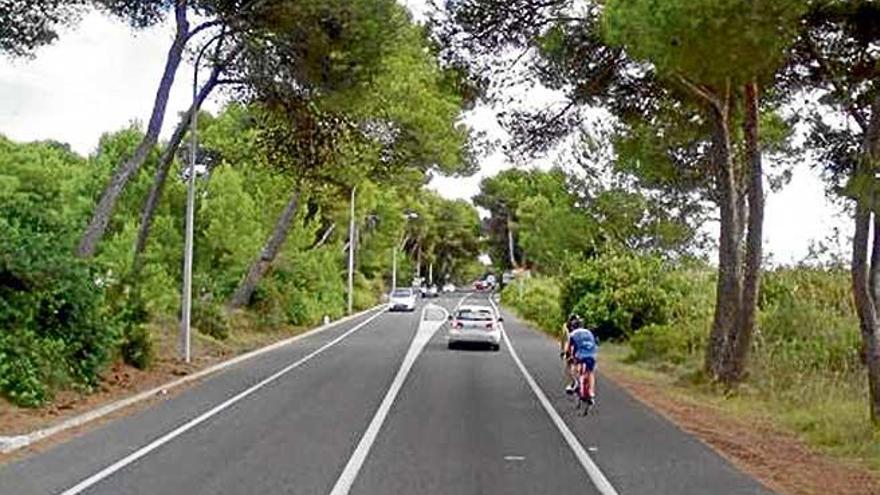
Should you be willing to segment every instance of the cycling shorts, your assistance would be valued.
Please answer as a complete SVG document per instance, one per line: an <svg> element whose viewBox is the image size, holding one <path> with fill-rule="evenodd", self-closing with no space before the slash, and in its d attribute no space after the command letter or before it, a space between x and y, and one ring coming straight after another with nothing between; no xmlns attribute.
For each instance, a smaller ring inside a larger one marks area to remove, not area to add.
<svg viewBox="0 0 880 495"><path fill-rule="evenodd" d="M593 372L596 367L596 358L593 354L592 356L575 357L575 361L577 364L584 365L589 372Z"/></svg>

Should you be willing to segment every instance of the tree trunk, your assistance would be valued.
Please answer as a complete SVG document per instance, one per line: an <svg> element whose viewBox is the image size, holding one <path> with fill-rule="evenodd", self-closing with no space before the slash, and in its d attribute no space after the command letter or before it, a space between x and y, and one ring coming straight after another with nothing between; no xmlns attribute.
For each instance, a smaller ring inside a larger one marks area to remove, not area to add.
<svg viewBox="0 0 880 495"><path fill-rule="evenodd" d="M508 218L506 222L506 227L508 242L508 251L510 264L513 269L517 269L518 267L515 254L513 233L512 231L510 219Z"/></svg>
<svg viewBox="0 0 880 495"><path fill-rule="evenodd" d="M865 362L869 380L869 394L871 418L876 425L880 425L880 321L878 321L877 304L880 299L880 236L880 220L877 216L876 205L876 193L864 191L864 185L874 180L873 176L875 165L880 154L880 95L877 95L872 104L870 121L865 131L861 150L862 156L854 178L856 198L855 225L851 270L854 299L862 336ZM874 245L869 245L869 234L872 217L872 208L874 216ZM868 254L869 248L871 252L871 262L869 267Z"/></svg>
<svg viewBox="0 0 880 495"><path fill-rule="evenodd" d="M876 268L868 264L868 252L870 248L874 260L880 259L880 245L876 241L869 247L869 233L871 221L871 213L866 199L858 197L855 216L855 229L853 241L853 253L851 267L854 300L859 319L864 348L869 381L870 410L872 419L875 424L880 424L880 344L880 323L877 318L875 292L871 287L870 273L876 273ZM875 230L878 226L876 219Z"/></svg>
<svg viewBox="0 0 880 495"><path fill-rule="evenodd" d="M712 328L706 350L705 370L714 380L721 374L727 337L735 325L741 294L740 270L741 262L740 236L741 231L738 203L740 193L731 148L731 140L729 122L729 100L722 108L716 108L713 113L715 128L713 134L713 143L716 165L716 177L719 194L720 225L719 246L719 262L715 311Z"/></svg>
<svg viewBox="0 0 880 495"><path fill-rule="evenodd" d="M164 190L164 186L176 154L191 123L193 107L191 106L181 118L170 139L166 145L160 158L150 190L141 210L139 229L135 244L133 265L135 273L139 273L142 266L143 259L142 255L145 250L158 205ZM216 65L209 78L200 89L196 101L196 108L199 108L216 86L222 68Z"/></svg>
<svg viewBox="0 0 880 495"><path fill-rule="evenodd" d="M171 88L189 35L189 24L187 18L187 0L177 0L175 7L176 33L174 40L168 52L164 69L155 98L151 115L146 132L133 155L115 170L109 184L105 188L77 248L77 255L82 258L93 257L104 234L117 202L128 182L142 166L152 148L157 142L164 118Z"/></svg>
<svg viewBox="0 0 880 495"><path fill-rule="evenodd" d="M746 158L749 181L748 186L748 229L746 241L745 266L743 277L742 294L735 326L728 338L722 381L729 384L743 380L754 331L757 301L761 275L764 205L762 159L760 148L758 94L757 83L750 83L745 86L745 107L744 132L746 147Z"/></svg>
<svg viewBox="0 0 880 495"><path fill-rule="evenodd" d="M277 256L283 246L295 218L302 190L297 185L295 191L286 205L278 219L269 239L257 258L250 266L245 276L240 283L237 289L230 299L228 305L230 309L239 308L249 303L255 289Z"/></svg>

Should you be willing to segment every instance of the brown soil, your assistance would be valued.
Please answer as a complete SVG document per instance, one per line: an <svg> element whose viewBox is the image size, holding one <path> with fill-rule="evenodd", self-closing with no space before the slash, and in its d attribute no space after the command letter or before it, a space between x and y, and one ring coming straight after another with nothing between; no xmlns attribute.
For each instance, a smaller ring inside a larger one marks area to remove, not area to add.
<svg viewBox="0 0 880 495"><path fill-rule="evenodd" d="M793 435L773 426L768 418L738 417L727 411L689 396L684 392L670 393L671 384L628 370L627 366L608 361L603 367L603 373L639 400L713 448L739 468L753 476L774 491L782 495L880 495L880 477L863 467L845 463L811 449Z"/></svg>

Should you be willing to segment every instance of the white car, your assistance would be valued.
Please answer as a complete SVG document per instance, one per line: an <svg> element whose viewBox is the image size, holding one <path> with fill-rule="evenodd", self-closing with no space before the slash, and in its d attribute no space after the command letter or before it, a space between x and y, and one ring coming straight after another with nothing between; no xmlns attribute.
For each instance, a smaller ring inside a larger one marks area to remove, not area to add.
<svg viewBox="0 0 880 495"><path fill-rule="evenodd" d="M446 293L448 293L455 292L456 288L454 284L448 283L443 286L442 291Z"/></svg>
<svg viewBox="0 0 880 495"><path fill-rule="evenodd" d="M416 307L416 295L413 289L407 288L398 288L391 293L389 297L389 311L414 311Z"/></svg>
<svg viewBox="0 0 880 495"><path fill-rule="evenodd" d="M453 311L449 318L450 322L447 336L448 348L453 348L460 343L476 343L487 344L495 351L500 350L501 336L501 319L490 306L464 305Z"/></svg>

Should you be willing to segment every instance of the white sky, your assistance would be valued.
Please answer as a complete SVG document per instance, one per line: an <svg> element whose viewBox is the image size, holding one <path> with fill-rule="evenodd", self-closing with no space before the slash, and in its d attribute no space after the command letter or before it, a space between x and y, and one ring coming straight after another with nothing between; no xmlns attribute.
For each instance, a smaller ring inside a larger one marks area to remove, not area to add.
<svg viewBox="0 0 880 495"><path fill-rule="evenodd" d="M79 153L88 154L93 151L102 133L118 130L134 120L145 122L148 118L168 46L173 34L172 26L168 24L143 31L135 31L123 24L96 13L86 16L76 28L62 35L59 42L38 51L34 60L11 60L0 58L0 134L19 141L53 139L68 143ZM810 241L825 238L836 227L847 237L851 231L850 220L837 214L837 210L825 196L822 183L806 162L796 166L793 181L779 193L770 195L766 201L765 246L776 263L796 262L806 255ZM510 166L501 152L483 158L480 172L473 177L454 179L438 177L430 185L445 197L469 199L478 192L479 180ZM185 110L190 98L192 71L187 65L179 71L172 92L163 132L167 137L176 121L176 113ZM464 119L473 127L499 137L504 136L490 108L478 108ZM221 103L214 101L205 106L214 111Z"/></svg>

